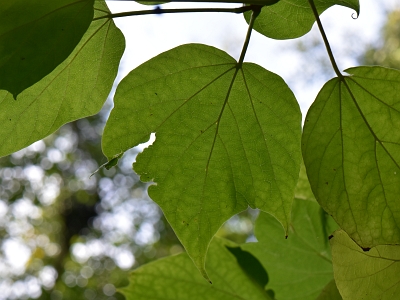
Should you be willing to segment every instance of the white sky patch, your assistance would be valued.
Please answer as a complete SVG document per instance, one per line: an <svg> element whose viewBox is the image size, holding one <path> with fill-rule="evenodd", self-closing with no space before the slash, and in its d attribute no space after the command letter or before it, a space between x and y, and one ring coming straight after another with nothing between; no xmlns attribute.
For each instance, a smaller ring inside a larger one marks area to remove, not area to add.
<svg viewBox="0 0 400 300"><path fill-rule="evenodd" d="M13 270L13 273L17 274L21 274L24 272L26 264L31 256L31 251L29 247L28 247L22 242L16 239L6 239L3 244L2 247L7 261Z"/></svg>

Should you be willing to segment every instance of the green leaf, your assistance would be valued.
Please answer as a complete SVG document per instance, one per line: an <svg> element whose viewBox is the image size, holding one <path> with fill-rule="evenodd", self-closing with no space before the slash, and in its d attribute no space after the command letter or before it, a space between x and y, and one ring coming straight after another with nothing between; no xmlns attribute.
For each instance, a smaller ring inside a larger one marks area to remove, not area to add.
<svg viewBox="0 0 400 300"><path fill-rule="evenodd" d="M45 137L53 132L65 123L97 113L101 108L109 93L118 70L118 65L124 49L124 39L120 31L115 26L112 20L102 19L92 23L80 42L71 55L52 72L41 80L20 94L18 100L14 100L11 94L5 91L0 91L0 119L2 123L0 130L1 141L0 146L0 157L9 154L29 145L34 142ZM104 11L108 10L105 2L96 1L95 7ZM96 16L105 13L96 11Z"/></svg>
<svg viewBox="0 0 400 300"><path fill-rule="evenodd" d="M328 240L329 234L338 228L335 223L321 208L316 202L312 201L295 199L293 205L291 226L289 228L289 235L287 239L283 238L282 229L279 223L268 214L260 213L256 223L255 232L258 242L245 244L240 247L257 257L268 272L269 282L265 289L274 291L276 299L285 300L306 299L315 300L321 291L333 278L331 255Z"/></svg>
<svg viewBox="0 0 400 300"><path fill-rule="evenodd" d="M228 54L210 46L192 44L181 46L161 54L135 69L120 83L115 96L115 105L106 126L103 137L103 152L110 159L115 155L148 140L151 133L156 132L156 142L138 156L134 168L143 181L152 181L156 183L149 188L149 195L159 205L192 259L205 277L204 260L209 243L222 224L232 216L248 207L259 208L272 214L287 228L290 218L290 210L300 165L299 141L301 116L299 108L293 94L280 77L254 64L246 63L240 68L236 68L236 63Z"/></svg>
<svg viewBox="0 0 400 300"><path fill-rule="evenodd" d="M330 241L332 249L332 254L334 273L337 286L344 300L355 300L374 299L387 300L400 299L400 246L396 245L382 245L371 248L369 251L363 251L343 230L339 230L334 233Z"/></svg>
<svg viewBox="0 0 400 300"><path fill-rule="evenodd" d="M303 135L303 156L312 189L319 203L358 244L365 248L381 244L396 244L400 242L400 212L399 208L400 178L400 71L378 67L358 67L346 70L351 76L345 77L343 82L337 78L331 80L323 87L309 111L306 118Z"/></svg>
<svg viewBox="0 0 400 300"><path fill-rule="evenodd" d="M310 31L315 21L315 18L309 3L308 0L282 0L273 5L263 7L260 14L257 18L254 25L254 29L265 36L276 39L293 39L304 35ZM359 14L359 0L314 0L314 3L319 13L320 14L333 5L341 5L355 10ZM250 21L251 12L246 12L244 15L247 22Z"/></svg>
<svg viewBox="0 0 400 300"><path fill-rule="evenodd" d="M316 300L342 300L341 294L339 292L338 288L337 288L335 280L331 280L322 291L321 293Z"/></svg>
<svg viewBox="0 0 400 300"><path fill-rule="evenodd" d="M0 7L0 89L5 89L12 93L14 98L25 89L37 82L52 71L63 61L67 58L79 42L89 26L93 17L93 6L94 0L43 0L39 2L32 0L13 0L4 2Z"/></svg>
<svg viewBox="0 0 400 300"><path fill-rule="evenodd" d="M299 199L306 200L316 201L315 197L313 193L307 176L306 169L304 163L302 163L300 167L300 170L299 179L296 186L295 191L295 198Z"/></svg>
<svg viewBox="0 0 400 300"><path fill-rule="evenodd" d="M236 258L231 252L227 250L226 246L235 247L236 245L223 239L215 238L211 244L207 259L207 269L212 280L212 284L208 283L199 273L189 257L185 252L178 255L165 258L145 265L132 272L130 276L130 282L128 286L120 290L127 300L154 300L158 299L189 300L232 300L237 299L268 300L272 300L264 290L248 277L247 273L238 264Z"/></svg>

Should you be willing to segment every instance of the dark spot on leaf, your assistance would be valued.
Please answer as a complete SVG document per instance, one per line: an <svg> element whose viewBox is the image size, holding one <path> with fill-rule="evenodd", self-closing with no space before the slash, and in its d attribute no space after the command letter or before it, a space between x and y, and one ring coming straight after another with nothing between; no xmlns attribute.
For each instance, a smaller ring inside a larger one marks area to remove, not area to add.
<svg viewBox="0 0 400 300"><path fill-rule="evenodd" d="M158 96L158 94L156 93L154 94Z"/></svg>
<svg viewBox="0 0 400 300"><path fill-rule="evenodd" d="M21 60L25 60L25 57L21 57Z"/></svg>
<svg viewBox="0 0 400 300"><path fill-rule="evenodd" d="M328 237L329 240L333 238L335 236L331 235Z"/></svg>
<svg viewBox="0 0 400 300"><path fill-rule="evenodd" d="M336 169L333 169L333 171L336 171Z"/></svg>
<svg viewBox="0 0 400 300"><path fill-rule="evenodd" d="M371 248L367 247L366 248L362 248L362 249L364 252L368 252Z"/></svg>
<svg viewBox="0 0 400 300"><path fill-rule="evenodd" d="M285 239L289 238L288 237L288 235L285 235Z"/></svg>
<svg viewBox="0 0 400 300"><path fill-rule="evenodd" d="M9 119L10 121L12 120L10 119Z"/></svg>
<svg viewBox="0 0 400 300"><path fill-rule="evenodd" d="M324 183L327 185L328 185L328 182Z"/></svg>

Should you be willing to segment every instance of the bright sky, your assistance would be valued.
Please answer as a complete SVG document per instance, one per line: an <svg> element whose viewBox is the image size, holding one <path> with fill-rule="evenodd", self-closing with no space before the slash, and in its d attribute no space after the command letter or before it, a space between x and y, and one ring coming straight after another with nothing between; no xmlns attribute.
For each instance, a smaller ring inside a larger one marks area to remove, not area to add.
<svg viewBox="0 0 400 300"><path fill-rule="evenodd" d="M202 43L214 46L227 52L235 58L239 57L247 29L247 24L241 14L223 13L184 13L186 14L152 15L128 17L114 19L125 35L127 42L127 48L121 65L120 76L124 76L132 69L160 53L185 43ZM360 0L361 6L361 12L359 18L355 20L351 17L354 11L340 6L334 6L322 14L321 18L340 68L342 70L355 65L357 54L362 52L360 45L377 40L379 30L384 22L384 9L399 6L398 0ZM291 83L291 87L297 98L304 114L314 99L325 80L327 74L313 74L313 78L302 78L301 84L294 83L294 76L301 74L301 68L305 67L304 56L293 50L300 39L282 41L278 41L267 38L253 31L252 37L245 61L254 62L273 72L278 74ZM109 1L108 4L112 12L131 11L136 10L151 9L151 6L144 6L132 1ZM172 3L161 6L165 8L201 7L239 7L240 5L215 4L199 3L195 5L188 3ZM319 38L319 33L315 25L312 31L301 39L306 40ZM351 55L338 55L344 49L351 50ZM303 84L306 79L310 84ZM319 80L319 78L326 76L323 80Z"/></svg>

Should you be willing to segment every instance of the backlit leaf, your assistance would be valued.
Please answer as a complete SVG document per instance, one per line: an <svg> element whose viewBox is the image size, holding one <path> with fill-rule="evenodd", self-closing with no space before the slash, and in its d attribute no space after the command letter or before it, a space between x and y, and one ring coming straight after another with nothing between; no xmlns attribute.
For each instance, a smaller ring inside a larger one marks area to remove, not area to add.
<svg viewBox="0 0 400 300"><path fill-rule="evenodd" d="M157 300L161 299L186 300L235 300L239 299L258 300L272 300L265 291L259 285L249 278L247 273L240 267L235 256L225 246L238 247L233 243L216 237L211 244L207 259L207 269L213 284L207 283L196 269L188 255L184 253L166 258L144 265L131 273L129 286L120 290L127 300Z"/></svg>
<svg viewBox="0 0 400 300"><path fill-rule="evenodd" d="M106 125L103 138L103 151L110 160L115 155L148 140L151 133L156 132L156 142L138 156L134 168L143 181L152 181L156 183L149 188L149 195L159 205L192 259L205 277L204 262L209 242L222 224L232 216L248 207L259 208L270 213L280 221L284 228L288 228L292 200L300 165L299 140L301 116L298 105L291 91L280 77L254 64L246 63L240 69L236 67L236 63L227 53L205 45L192 44L181 46L161 54L135 69L120 84L115 95L115 106Z"/></svg>
<svg viewBox="0 0 400 300"><path fill-rule="evenodd" d="M341 81L337 78L331 80L323 87L309 111L306 118L303 135L303 156L312 189L319 203L358 244L365 248L381 244L396 244L400 242L400 212L399 208L400 178L400 71L378 67L356 67L345 71L352 75Z"/></svg>
<svg viewBox="0 0 400 300"><path fill-rule="evenodd" d="M97 113L101 108L110 91L118 69L118 65L124 49L124 40L122 34L115 26L112 20L102 19L93 22L72 54L53 71L40 81L25 90L14 100L11 94L5 91L0 91L0 119L2 123L0 130L1 141L0 146L0 157L9 154L29 145L34 142L45 137L55 131L62 125L68 122ZM95 7L103 10L107 10L106 2L96 1ZM96 16L105 13L97 11Z"/></svg>
<svg viewBox="0 0 400 300"><path fill-rule="evenodd" d="M0 7L0 88L10 91L15 97L26 88L37 82L49 73L68 57L80 40L93 19L93 6L94 0L43 0L39 2L34 0L13 0L3 2Z"/></svg>
<svg viewBox="0 0 400 300"><path fill-rule="evenodd" d="M374 299L387 300L400 299L400 246L396 245L382 245L371 248L369 251L363 251L343 230L339 230L334 233L330 241L332 249L332 256L335 280L338 288L344 300L355 300Z"/></svg>
<svg viewBox="0 0 400 300"><path fill-rule="evenodd" d="M328 236L338 227L335 223L321 208L315 201L295 199L292 212L292 220L289 230L289 235L287 239L283 238L282 229L279 223L269 215L261 212L256 222L255 232L258 242L245 244L240 247L257 257L268 272L269 280L266 289L274 292L276 299L286 300L315 300L324 288L333 278L330 248L329 249Z"/></svg>
<svg viewBox="0 0 400 300"><path fill-rule="evenodd" d="M308 0L282 0L273 5L263 7L260 14L255 21L254 29L265 36L276 39L290 39L300 37L310 31L315 21L315 17L314 16ZM317 9L320 14L333 5L340 5L354 9L359 14L359 0L314 0L314 3ZM247 23L250 20L251 12L244 13Z"/></svg>

